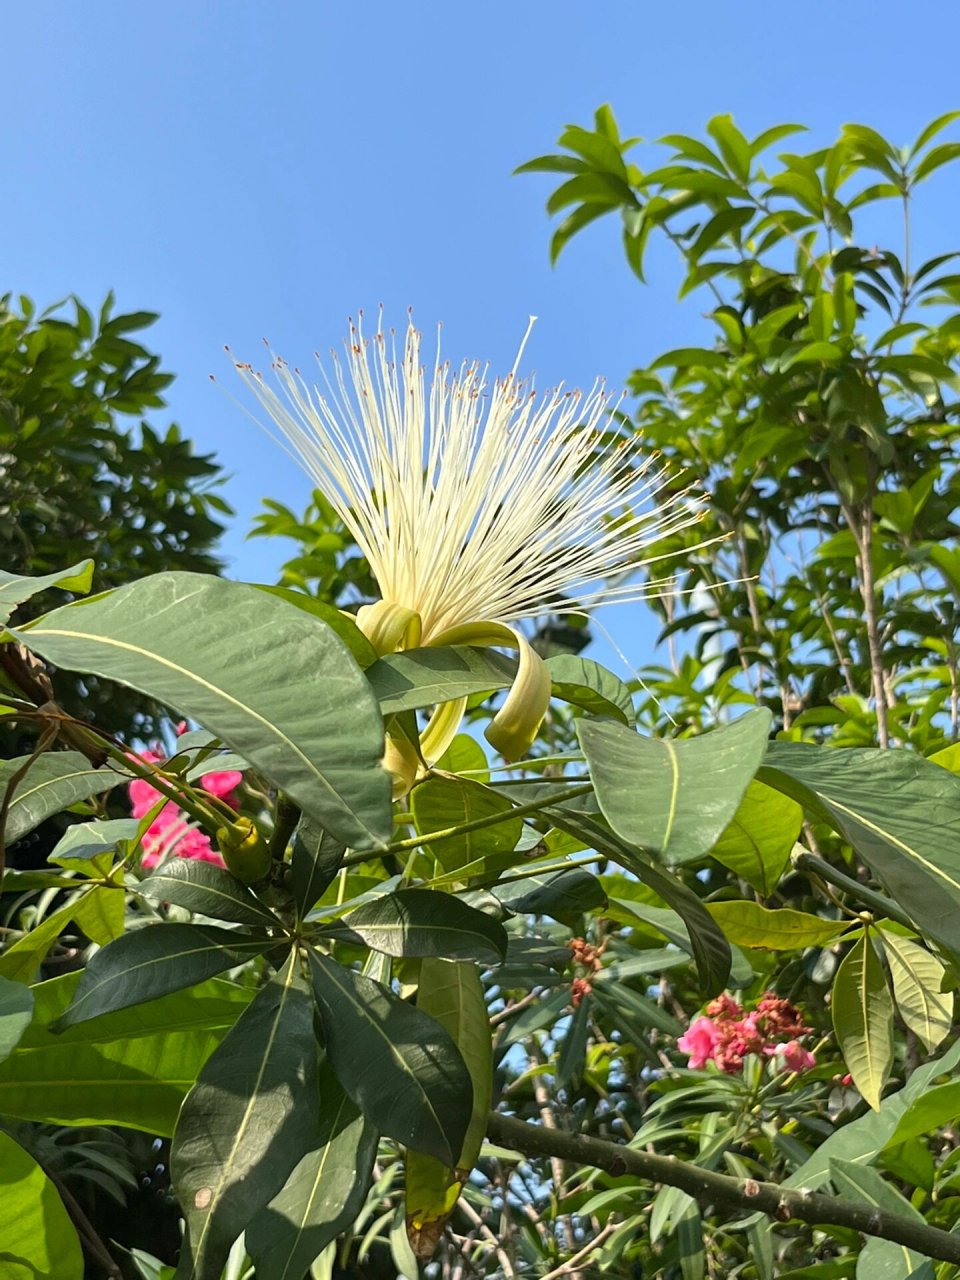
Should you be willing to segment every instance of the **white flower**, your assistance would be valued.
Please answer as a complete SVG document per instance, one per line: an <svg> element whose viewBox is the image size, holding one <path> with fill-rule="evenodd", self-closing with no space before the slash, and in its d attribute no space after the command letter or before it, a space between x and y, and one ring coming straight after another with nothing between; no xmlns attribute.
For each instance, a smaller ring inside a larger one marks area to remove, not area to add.
<svg viewBox="0 0 960 1280"><path fill-rule="evenodd" d="M300 463L352 533L379 586L383 603L359 612L359 622L382 651L415 644L472 643L513 644L521 648L521 668L538 669L542 718L550 686L514 627L520 620L586 610L600 603L639 598L663 590L664 583L635 581L609 587L652 561L651 545L700 519L689 492L674 493L657 505L667 486L667 472L618 427L610 399L599 382L587 395L558 388L539 394L516 373L526 336L512 372L490 382L487 367L465 362L454 372L437 351L429 388L421 362L421 335L410 321L398 359L393 336L379 328L369 339L351 323L345 362L335 359L322 391L277 357L271 361L281 394L247 363L237 366Z"/></svg>

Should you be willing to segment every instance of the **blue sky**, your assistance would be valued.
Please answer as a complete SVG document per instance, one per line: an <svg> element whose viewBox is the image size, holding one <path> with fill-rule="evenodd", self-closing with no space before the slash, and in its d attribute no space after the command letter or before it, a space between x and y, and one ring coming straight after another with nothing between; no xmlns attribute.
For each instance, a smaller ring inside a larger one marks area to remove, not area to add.
<svg viewBox="0 0 960 1280"><path fill-rule="evenodd" d="M710 115L729 110L748 134L787 120L811 126L810 147L833 138L843 122L857 119L905 143L933 116L959 105L946 61L960 34L960 8L954 0L807 1L806 5L597 3L529 0L468 5L428 0L410 4L172 0L150 4L36 0L6 9L3 22L5 125L1 137L3 289L28 293L44 304L73 291L92 304L114 287L121 307L162 313L148 339L178 378L169 395L169 412L204 452L215 451L233 476L227 494L239 513L225 545L231 577L272 578L285 547L243 538L263 495L301 507L310 495L307 479L207 379L212 371L231 381L222 344L255 359L263 335L294 364L340 343L348 314L381 303L399 326L409 305L426 331L442 320L447 355L481 357L507 369L532 312L540 316L524 363L542 382L589 383L600 372L617 386L635 365L690 338L698 307L675 302L677 274L669 258L654 259L651 285L640 287L622 261L616 225L601 221L570 246L554 270L548 262L547 177L510 177L514 165L550 149L565 122L588 123L598 104L610 101L626 134L700 133ZM957 179L947 176L921 199L921 236L935 247L956 245ZM634 611L609 618L633 661L645 662L652 630Z"/></svg>

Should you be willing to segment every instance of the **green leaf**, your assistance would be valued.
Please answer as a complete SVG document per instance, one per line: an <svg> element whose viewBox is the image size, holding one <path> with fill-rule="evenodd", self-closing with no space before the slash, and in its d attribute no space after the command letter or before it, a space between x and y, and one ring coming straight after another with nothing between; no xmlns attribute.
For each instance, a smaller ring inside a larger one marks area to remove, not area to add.
<svg viewBox="0 0 960 1280"><path fill-rule="evenodd" d="M624 841L591 816L563 807L550 807L543 814L558 827L581 839L585 845L616 862L636 876L677 912L686 926L702 986L706 994L715 994L724 989L730 974L732 959L730 944L701 901L686 885L661 869L643 850Z"/></svg>
<svg viewBox="0 0 960 1280"><path fill-rule="evenodd" d="M459 1050L468 1070L473 1088L473 1103L470 1121L461 1149L453 1167L419 1151L407 1151L405 1158L405 1188L407 1227L411 1243L421 1257L432 1256L440 1233L459 1196L462 1185L478 1160L486 1131L487 1116L491 1105L493 1068L491 1032L483 987L476 966L426 958L421 965L416 1006L442 1026Z"/></svg>
<svg viewBox="0 0 960 1280"><path fill-rule="evenodd" d="M787 796L756 780L751 780L734 816L710 851L712 857L744 879L765 898L773 894L802 826L803 814L801 806Z"/></svg>
<svg viewBox="0 0 960 1280"><path fill-rule="evenodd" d="M139 885L138 892L152 902L166 902L209 917L257 927L280 927L280 921L248 888L223 868L201 860L170 857Z"/></svg>
<svg viewBox="0 0 960 1280"><path fill-rule="evenodd" d="M406 1146L423 1151L450 1165L462 1149L472 1110L473 1091L467 1067L448 1033L433 1019L401 1000L380 984L315 952L310 952L313 986L328 1055L342 1086L377 1129Z"/></svg>
<svg viewBox="0 0 960 1280"><path fill-rule="evenodd" d="M607 906L607 896L599 880L591 872L576 868L553 875L526 877L522 880L494 887L495 896L516 914L545 915L573 926L584 913Z"/></svg>
<svg viewBox="0 0 960 1280"><path fill-rule="evenodd" d="M310 911L336 877L346 851L346 847L307 819L300 819L294 838L291 868L291 878L293 894L301 919Z"/></svg>
<svg viewBox="0 0 960 1280"><path fill-rule="evenodd" d="M377 659L376 650L351 617L332 605L316 599L305 593L281 586L262 584L252 584L261 590L284 600L314 617L318 618L333 630L348 649L361 668L369 668Z"/></svg>
<svg viewBox="0 0 960 1280"><path fill-rule="evenodd" d="M883 1146L884 1150L895 1148L914 1138L931 1136L944 1126L952 1124L960 1112L960 1082L953 1082L931 1088L919 1093L907 1107L903 1108L895 1126L887 1135Z"/></svg>
<svg viewBox="0 0 960 1280"><path fill-rule="evenodd" d="M255 937L213 926L172 923L157 923L128 932L92 957L83 971L74 1001L54 1029L61 1030L101 1014L143 1003L193 985L266 952L277 945L277 940L262 936Z"/></svg>
<svg viewBox="0 0 960 1280"><path fill-rule="evenodd" d="M182 1107L171 1149L171 1175L187 1224L187 1238L178 1274L197 1280L218 1280L232 1245L250 1224L251 1218L279 1193L302 1156L317 1145L318 1062L312 1005L307 987L299 975L299 956L292 951L283 969L262 989L206 1063Z"/></svg>
<svg viewBox="0 0 960 1280"><path fill-rule="evenodd" d="M248 1003L252 992L218 978L150 1003L88 1021L57 1035L49 1027L68 1008L81 976L75 972L34 986L35 1016L16 1049L0 1067L0 1114L67 1125L119 1124L166 1136L172 1133L178 1111L202 1064Z"/></svg>
<svg viewBox="0 0 960 1280"><path fill-rule="evenodd" d="M44 958L59 936L75 920L93 940L99 943L107 942L114 936L113 927L122 928L123 914L123 890L98 886L81 890L63 906L42 920L38 926L27 933L0 955L0 976L23 984L32 980Z"/></svg>
<svg viewBox="0 0 960 1280"><path fill-rule="evenodd" d="M252 764L332 834L358 849L382 849L391 835L390 778L380 764L383 751L382 721L362 673L338 637L326 626L290 604L247 585L186 573L163 573L91 601L65 606L26 628L17 638L60 667L116 680L169 705L197 721Z"/></svg>
<svg viewBox="0 0 960 1280"><path fill-rule="evenodd" d="M891 1069L893 1058L893 1005L881 963L870 938L865 934L853 946L841 964L834 983L831 1008L833 1024L840 1048L855 1084L872 1109L879 1110L881 1095Z"/></svg>
<svg viewBox="0 0 960 1280"><path fill-rule="evenodd" d="M853 749L833 750L802 744L778 742L770 745L760 776L763 782L791 796L835 828L884 882L891 895L927 935L953 950L960 950L960 778L913 753L900 750Z"/></svg>
<svg viewBox="0 0 960 1280"><path fill-rule="evenodd" d="M953 1023L954 992L941 992L941 983L946 971L944 965L923 946L881 925L879 932L890 969L894 996L898 1010L906 1026L918 1036L928 1052L933 1052L951 1031Z"/></svg>
<svg viewBox="0 0 960 1280"><path fill-rule="evenodd" d="M33 993L21 983L0 978L0 1062L4 1061L16 1047L30 1023L33 1015Z"/></svg>
<svg viewBox="0 0 960 1280"><path fill-rule="evenodd" d="M62 865L74 860L91 861L102 853L116 849L118 844L136 838L140 823L135 819L119 819L105 820L99 819L92 822L71 824L49 856L49 861Z"/></svg>
<svg viewBox="0 0 960 1280"><path fill-rule="evenodd" d="M419 835L448 830L478 819L504 815L504 820L488 827L431 841L426 849L436 856L445 871L454 871L483 859L493 861L492 870L500 869L504 857L512 852L519 841L523 827L523 818L509 816L514 806L506 796L476 781L435 776L414 787L409 798L415 827Z"/></svg>
<svg viewBox="0 0 960 1280"><path fill-rule="evenodd" d="M437 648L419 648L385 656L368 669L366 674L384 716L402 711L429 707L465 696L507 688L513 684L517 669L517 663L494 650L460 646L444 646Z"/></svg>
<svg viewBox="0 0 960 1280"><path fill-rule="evenodd" d="M8 810L4 838L9 845L27 834L47 818L131 779L112 768L94 768L85 756L77 752L45 752L34 760L25 776L18 783ZM12 777L30 758L25 756L4 761L0 766L0 797Z"/></svg>
<svg viewBox="0 0 960 1280"><path fill-rule="evenodd" d="M705 856L735 815L747 787L763 757L772 716L766 709L758 708L739 719L699 737L675 740L646 738L625 727L609 721L580 720L576 728L589 764L599 806L612 827L624 840L661 855L670 863L677 864Z"/></svg>
<svg viewBox="0 0 960 1280"><path fill-rule="evenodd" d="M916 1208L883 1179L878 1171L833 1157L830 1162L830 1178L840 1196L845 1199L855 1201L921 1224L925 1221ZM870 1275L871 1280L933 1280L933 1272L925 1256L897 1243L873 1237L867 1241L858 1260L858 1274Z"/></svg>
<svg viewBox="0 0 960 1280"><path fill-rule="evenodd" d="M21 576L0 570L0 623L5 623L18 605L45 590L54 587L73 592L86 594L90 589L94 570L94 561L89 558L61 571L39 577Z"/></svg>
<svg viewBox="0 0 960 1280"><path fill-rule="evenodd" d="M382 895L346 914L330 930L337 936L352 935L370 948L394 957L438 957L494 963L506 957L507 935L501 924L490 916L446 893L423 889L404 889Z"/></svg>
<svg viewBox="0 0 960 1280"><path fill-rule="evenodd" d="M34 1159L7 1134L0 1130L0 1200L4 1206L0 1225L0 1270L5 1280L42 1280L47 1277L59 1280L84 1280L84 1263L78 1236L55 1186Z"/></svg>
<svg viewBox="0 0 960 1280"><path fill-rule="evenodd" d="M611 717L627 725L636 723L632 697L628 687L607 669L592 660L564 654L547 659L546 664L551 677L553 696L581 708L595 716Z"/></svg>
<svg viewBox="0 0 960 1280"><path fill-rule="evenodd" d="M320 1129L316 1148L302 1157L280 1192L255 1215L246 1231L245 1244L256 1265L257 1280L292 1280L305 1274L324 1248L354 1222L367 1197L378 1141L377 1132L343 1090L326 1058L320 1065Z"/></svg>
<svg viewBox="0 0 960 1280"><path fill-rule="evenodd" d="M821 946L836 939L849 925L848 921L833 921L792 909L768 909L748 900L707 903L707 909L730 941L739 946L784 951L790 951L812 946Z"/></svg>

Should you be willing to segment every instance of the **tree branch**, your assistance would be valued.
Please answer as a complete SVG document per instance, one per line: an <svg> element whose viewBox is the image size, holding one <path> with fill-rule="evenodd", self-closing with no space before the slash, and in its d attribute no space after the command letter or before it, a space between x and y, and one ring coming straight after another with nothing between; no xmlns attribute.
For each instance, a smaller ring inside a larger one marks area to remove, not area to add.
<svg viewBox="0 0 960 1280"><path fill-rule="evenodd" d="M796 1220L819 1226L839 1226L899 1243L929 1257L958 1264L960 1260L960 1236L869 1205L803 1189L788 1189L775 1184L728 1176L668 1157L654 1155L601 1139L560 1131L493 1112L488 1115L487 1132L492 1140L527 1155L572 1161L604 1170L614 1176L630 1174L643 1179L680 1188L700 1202L741 1212L758 1211L780 1222Z"/></svg>

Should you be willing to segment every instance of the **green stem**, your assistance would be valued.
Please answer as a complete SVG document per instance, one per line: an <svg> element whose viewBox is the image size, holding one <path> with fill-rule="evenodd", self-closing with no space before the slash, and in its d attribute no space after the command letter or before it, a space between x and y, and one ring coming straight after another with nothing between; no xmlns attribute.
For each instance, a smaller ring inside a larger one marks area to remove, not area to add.
<svg viewBox="0 0 960 1280"><path fill-rule="evenodd" d="M569 788L566 792L522 805L516 806L505 812L486 816L462 824L392 842L387 847L384 853L397 853L500 824L519 816L523 817L563 803L592 791L592 784L583 784ZM374 855L368 852L360 851L347 856L341 865L348 866L364 862Z"/></svg>
<svg viewBox="0 0 960 1280"><path fill-rule="evenodd" d="M915 923L891 900L841 872L820 856L803 850L792 858L792 864L797 870L818 876L829 883L849 894L881 914L895 920L911 930L917 929Z"/></svg>

